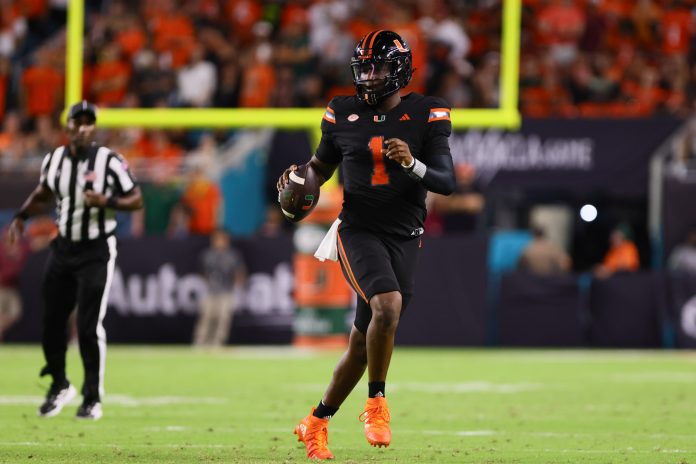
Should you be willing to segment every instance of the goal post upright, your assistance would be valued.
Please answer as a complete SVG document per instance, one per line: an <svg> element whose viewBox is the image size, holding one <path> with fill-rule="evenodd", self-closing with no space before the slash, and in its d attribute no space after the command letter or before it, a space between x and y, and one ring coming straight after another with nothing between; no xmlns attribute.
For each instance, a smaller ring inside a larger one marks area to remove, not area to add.
<svg viewBox="0 0 696 464"><path fill-rule="evenodd" d="M282 129L310 131L310 141L315 147L318 141L316 130L320 123L324 108L318 108L103 108L99 108L99 126L105 128L141 127L146 128L240 128L271 127ZM520 126L521 118L517 107L521 22L521 0L503 0L501 51L501 67L499 83L500 104L498 108L475 109L459 108L452 109L452 125L454 129L480 128L497 128L514 129ZM85 12L83 0L71 0L68 5L68 18L66 55L65 114L70 105L82 99L82 79Z"/></svg>

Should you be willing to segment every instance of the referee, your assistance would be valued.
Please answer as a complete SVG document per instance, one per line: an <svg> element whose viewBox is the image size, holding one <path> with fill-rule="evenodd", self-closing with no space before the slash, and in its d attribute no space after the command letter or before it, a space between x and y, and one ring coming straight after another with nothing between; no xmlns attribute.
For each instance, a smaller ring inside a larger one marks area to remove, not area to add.
<svg viewBox="0 0 696 464"><path fill-rule="evenodd" d="M134 210L142 207L142 197L123 157L110 149L93 142L97 111L93 104L83 101L72 106L68 112L67 131L70 144L56 148L45 156L42 164L39 184L29 196L11 222L8 235L10 243L16 242L23 232L26 219L44 210L52 199L56 200L59 235L51 244L51 252L45 271L42 293L44 304L42 342L46 365L41 371L41 376L50 375L53 381L38 414L43 417L55 416L77 393L66 376L67 324L71 312L77 307L77 321L80 352L84 368L83 401L77 412L77 418L97 420L103 415L101 406L106 348L106 335L102 323L106 312L108 296L115 265L116 247L114 210Z"/></svg>

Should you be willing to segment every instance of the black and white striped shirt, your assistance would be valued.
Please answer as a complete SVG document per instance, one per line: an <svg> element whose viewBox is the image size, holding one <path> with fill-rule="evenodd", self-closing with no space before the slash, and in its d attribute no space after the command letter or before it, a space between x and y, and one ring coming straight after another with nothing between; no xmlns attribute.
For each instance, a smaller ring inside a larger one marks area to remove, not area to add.
<svg viewBox="0 0 696 464"><path fill-rule="evenodd" d="M61 146L46 155L42 163L40 183L53 192L57 203L57 220L60 236L70 241L76 242L101 238L111 235L117 227L114 210L104 208L84 207L84 192L90 190L110 197L128 194L136 185L124 158L107 147L91 144L80 157L70 153L70 146Z"/></svg>

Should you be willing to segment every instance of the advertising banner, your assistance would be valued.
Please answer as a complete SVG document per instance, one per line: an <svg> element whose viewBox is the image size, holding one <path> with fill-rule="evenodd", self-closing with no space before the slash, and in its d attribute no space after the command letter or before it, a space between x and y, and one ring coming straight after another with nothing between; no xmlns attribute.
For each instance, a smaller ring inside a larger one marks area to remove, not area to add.
<svg viewBox="0 0 696 464"><path fill-rule="evenodd" d="M453 235L434 238L424 237L416 271L414 296L402 316L397 332L396 340L398 344L407 345L448 346L479 346L484 344L486 328L486 268L488 237L481 235Z"/></svg>
<svg viewBox="0 0 696 464"><path fill-rule="evenodd" d="M206 238L191 238L171 240L155 237L119 241L117 263L109 298L109 307L104 323L109 343L190 343L201 297L207 292L207 286L199 271L199 254L209 245ZM229 339L230 343L275 344L291 342L295 303L292 298L293 278L291 263L292 245L289 235L271 238L235 239L232 244L244 255L249 275L246 287L236 298L237 303ZM24 308L23 318L8 334L8 341L40 341L40 291L47 251L31 256L23 272L20 287Z"/></svg>
<svg viewBox="0 0 696 464"><path fill-rule="evenodd" d="M643 196L647 193L649 161L655 150L683 121L671 118L652 119L525 119L519 131L509 132L493 130L483 131L475 130L453 134L450 139L450 145L455 163L469 163L476 167L481 184L493 188L510 188L574 192L578 194L597 193L627 197Z"/></svg>

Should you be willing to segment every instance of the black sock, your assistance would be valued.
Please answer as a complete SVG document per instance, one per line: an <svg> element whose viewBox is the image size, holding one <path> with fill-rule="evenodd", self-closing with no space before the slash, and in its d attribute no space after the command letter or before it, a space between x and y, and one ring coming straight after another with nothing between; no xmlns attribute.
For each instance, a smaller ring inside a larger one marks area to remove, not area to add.
<svg viewBox="0 0 696 464"><path fill-rule="evenodd" d="M339 408L325 405L321 400L318 405L313 414L316 417L322 419L331 419L332 416L335 415Z"/></svg>
<svg viewBox="0 0 696 464"><path fill-rule="evenodd" d="M385 397L385 382L384 381L380 382L368 382L369 394L369 398L381 397Z"/></svg>

